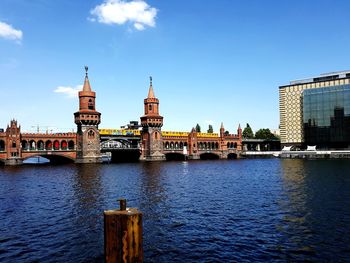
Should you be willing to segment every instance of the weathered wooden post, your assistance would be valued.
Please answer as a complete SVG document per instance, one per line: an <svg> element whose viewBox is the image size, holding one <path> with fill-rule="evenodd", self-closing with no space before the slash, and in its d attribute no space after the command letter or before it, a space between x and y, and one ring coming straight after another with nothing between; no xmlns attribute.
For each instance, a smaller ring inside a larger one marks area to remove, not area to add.
<svg viewBox="0 0 350 263"><path fill-rule="evenodd" d="M125 263L138 262L143 262L142 230L142 213L136 208L126 208L126 199L120 199L120 209L104 211L104 237L105 263L117 263L121 262Z"/></svg>

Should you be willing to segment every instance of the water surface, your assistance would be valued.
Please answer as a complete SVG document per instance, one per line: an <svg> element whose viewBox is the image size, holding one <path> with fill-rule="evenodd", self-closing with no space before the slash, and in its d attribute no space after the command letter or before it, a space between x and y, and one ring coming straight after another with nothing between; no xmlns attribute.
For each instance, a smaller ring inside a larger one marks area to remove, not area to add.
<svg viewBox="0 0 350 263"><path fill-rule="evenodd" d="M255 262L336 261L341 262L350 261L350 160L301 160L255 159L253 160L166 162L96 165L78 165L74 164L57 166L44 165L38 166L0 167L0 262L103 262L103 210L118 208L117 198L124 197L128 200L128 206L139 208L143 213L145 262Z"/></svg>

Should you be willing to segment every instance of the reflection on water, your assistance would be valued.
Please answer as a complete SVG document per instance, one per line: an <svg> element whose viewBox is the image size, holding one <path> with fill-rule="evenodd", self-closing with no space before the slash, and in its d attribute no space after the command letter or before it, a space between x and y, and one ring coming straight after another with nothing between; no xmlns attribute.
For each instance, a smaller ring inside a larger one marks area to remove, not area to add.
<svg viewBox="0 0 350 263"><path fill-rule="evenodd" d="M348 160L313 160L309 161L301 160L285 160L282 162L283 172L283 187L286 198L280 203L283 214L283 224L280 230L288 246L284 246L284 252L288 255L288 259L294 261L300 261L306 258L316 261L321 259L325 261L347 261L349 258L350 239L348 235L343 234L349 230L345 227L350 221L349 196L350 177L347 172L350 164Z"/></svg>
<svg viewBox="0 0 350 263"><path fill-rule="evenodd" d="M0 167L0 262L103 262L103 211L118 207L117 199L121 197L127 198L129 207L137 207L144 213L144 242L145 262L220 262L321 261L346 261L350 256L350 237L347 233L350 222L350 178L349 174L350 162L343 160L301 160L257 159L255 160L168 162L97 165L84 165Z"/></svg>

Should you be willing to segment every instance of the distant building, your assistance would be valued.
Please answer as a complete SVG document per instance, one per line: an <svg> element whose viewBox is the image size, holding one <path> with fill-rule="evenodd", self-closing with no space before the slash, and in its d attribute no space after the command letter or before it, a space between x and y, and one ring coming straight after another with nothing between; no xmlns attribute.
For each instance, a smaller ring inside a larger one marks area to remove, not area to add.
<svg viewBox="0 0 350 263"><path fill-rule="evenodd" d="M129 124L124 125L119 128L124 129L129 129L136 130L142 127L139 123L138 121L130 121Z"/></svg>
<svg viewBox="0 0 350 263"><path fill-rule="evenodd" d="M281 86L279 88L280 122L280 134L282 146L294 146L306 148L307 145L315 145L319 148L329 149L332 148L350 148L350 71L343 71L333 73L323 74L317 77L300 80L291 81L289 85Z"/></svg>

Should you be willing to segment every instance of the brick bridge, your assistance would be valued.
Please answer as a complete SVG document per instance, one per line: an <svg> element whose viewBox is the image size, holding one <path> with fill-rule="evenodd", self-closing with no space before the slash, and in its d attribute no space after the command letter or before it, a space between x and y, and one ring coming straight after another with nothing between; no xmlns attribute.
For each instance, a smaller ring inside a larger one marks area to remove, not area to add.
<svg viewBox="0 0 350 263"><path fill-rule="evenodd" d="M128 138L120 139L109 129L97 129L102 115L95 109L95 100L96 94L91 89L88 77L88 68L85 67L86 73L83 88L79 93L79 110L74 113L74 121L77 126L77 133L21 133L21 129L16 120L11 121L6 130L0 130L0 163L11 165L21 164L26 159L37 156L42 156L53 162L73 161L79 163L98 163L102 161L101 152L110 151L115 160L124 156L128 153L133 152L137 159L149 161L170 159L230 159L239 158L242 150L242 131L239 125L236 134L228 134L221 123L220 133L204 133L196 132L194 128L189 132L174 132L162 131L163 118L159 113L159 100L155 97L152 84L152 78L150 78L150 85L147 97L144 101L144 114L141 118L142 130L134 130L130 132L133 138L128 145ZM125 133L124 129L117 133Z"/></svg>
<svg viewBox="0 0 350 263"><path fill-rule="evenodd" d="M46 158L55 163L66 161L76 161L76 133L21 133L20 127L15 120L12 120L10 124L4 132L0 132L0 161L6 164L13 165L22 163L22 161L32 157L41 156Z"/></svg>

